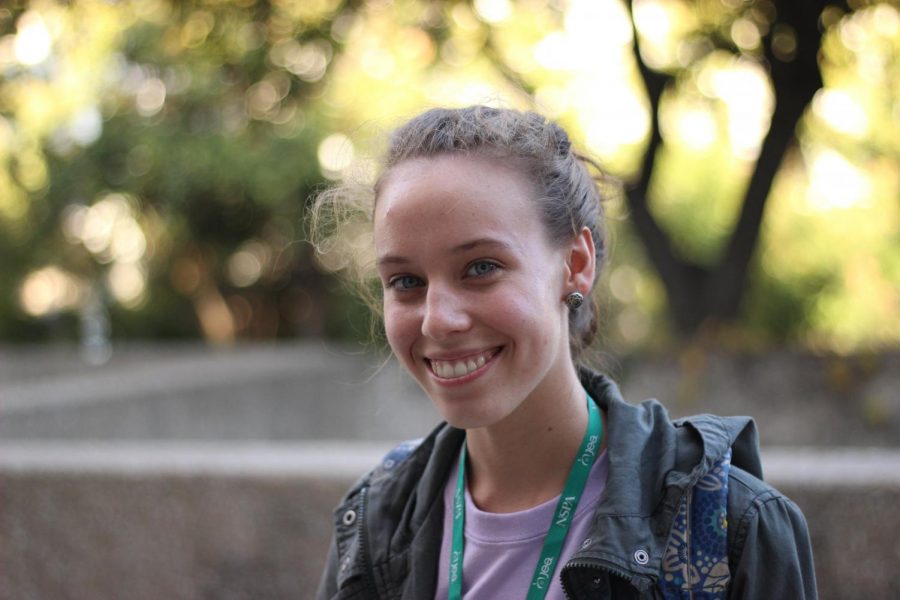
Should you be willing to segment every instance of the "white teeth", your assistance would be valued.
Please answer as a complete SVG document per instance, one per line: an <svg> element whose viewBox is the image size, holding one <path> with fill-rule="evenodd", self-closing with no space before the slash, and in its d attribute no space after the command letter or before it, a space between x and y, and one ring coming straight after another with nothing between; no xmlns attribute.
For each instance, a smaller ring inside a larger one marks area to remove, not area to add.
<svg viewBox="0 0 900 600"><path fill-rule="evenodd" d="M496 353L493 350L480 354L476 357L463 360L451 361L430 360L432 370L437 376L446 379L458 378L469 374L484 366L489 359Z"/></svg>

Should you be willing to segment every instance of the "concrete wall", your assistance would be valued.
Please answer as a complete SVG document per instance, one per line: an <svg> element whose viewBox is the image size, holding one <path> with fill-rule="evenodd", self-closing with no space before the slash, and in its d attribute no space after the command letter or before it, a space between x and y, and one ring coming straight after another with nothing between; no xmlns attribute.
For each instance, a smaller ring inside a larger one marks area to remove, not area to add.
<svg viewBox="0 0 900 600"><path fill-rule="evenodd" d="M303 440L315 439L394 440L420 436L437 422L437 413L415 384L393 363L381 368L381 361L359 349L312 344L272 344L213 350L196 344L144 345L119 347L110 362L97 368L85 367L74 348L0 348L0 439L90 440L95 439L138 440Z"/></svg>
<svg viewBox="0 0 900 600"><path fill-rule="evenodd" d="M85 367L74 348L0 347L0 439L48 439L299 440L320 439L399 440L422 435L439 419L430 402L394 362L385 363L358 348L291 343L212 350L195 344L167 345L137 345L118 347L110 363L94 368ZM703 412L753 415L757 420L763 446L900 446L900 353L844 358L777 352L755 355L737 355L693 348L674 356L631 357L608 366L630 402L656 396L675 416Z"/></svg>
<svg viewBox="0 0 900 600"><path fill-rule="evenodd" d="M380 369L377 360L356 350L312 344L263 345L214 351L191 345L119 346L108 365L86 368L73 348L0 347L0 599L263 599L312 597L329 539L331 509L347 486L397 440L423 435L437 421L437 412L393 362ZM797 501L806 514L816 552L821 598L895 598L900 584L900 412L900 354L848 358L807 356L784 352L753 356L736 356L694 348L673 357L645 357L610 365L630 401L657 396L677 415L699 412L753 415L759 424L768 479Z"/></svg>
<svg viewBox="0 0 900 600"><path fill-rule="evenodd" d="M330 535L331 508L354 478L383 455L384 445L335 442L296 445L229 445L65 444L6 444L0 447L0 600L45 599L133 599L202 600L311 598L320 574ZM770 481L794 498L808 517L816 558L821 599L894 599L900 586L900 511L895 510L900 496L900 453L892 451L865 452L773 451L765 456ZM849 478L835 476L858 464L868 465Z"/></svg>
<svg viewBox="0 0 900 600"><path fill-rule="evenodd" d="M170 600L311 598L320 574L331 531L331 509L348 485L365 469L364 460L384 454L381 446L358 446L355 454L339 443L275 447L271 445L229 446L107 443L0 445L0 600L133 599L163 599Z"/></svg>

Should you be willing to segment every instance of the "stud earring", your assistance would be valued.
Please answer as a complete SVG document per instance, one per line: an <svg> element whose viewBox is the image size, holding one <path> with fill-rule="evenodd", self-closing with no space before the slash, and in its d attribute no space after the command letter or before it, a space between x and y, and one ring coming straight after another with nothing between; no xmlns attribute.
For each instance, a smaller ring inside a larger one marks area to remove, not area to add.
<svg viewBox="0 0 900 600"><path fill-rule="evenodd" d="M582 305L584 300L584 296L579 292L573 291L566 296L565 301L569 309L573 310L578 308Z"/></svg>

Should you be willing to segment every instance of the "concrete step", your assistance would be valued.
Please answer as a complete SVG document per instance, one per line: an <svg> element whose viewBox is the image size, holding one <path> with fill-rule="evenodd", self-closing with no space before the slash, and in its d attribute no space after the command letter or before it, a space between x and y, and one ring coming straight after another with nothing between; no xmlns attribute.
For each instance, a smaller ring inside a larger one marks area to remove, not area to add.
<svg viewBox="0 0 900 600"><path fill-rule="evenodd" d="M112 442L108 441L46 442L32 440L0 443L0 583L0 600L27 598L119 599L124 589L134 599L252 598L256 599L311 598L322 568L331 531L332 508L354 479L381 459L390 443L335 440L293 443ZM833 449L769 448L763 458L768 481L792 497L804 511L811 530L821 599L892 598L898 586L896 563L900 553L900 450L872 448Z"/></svg>

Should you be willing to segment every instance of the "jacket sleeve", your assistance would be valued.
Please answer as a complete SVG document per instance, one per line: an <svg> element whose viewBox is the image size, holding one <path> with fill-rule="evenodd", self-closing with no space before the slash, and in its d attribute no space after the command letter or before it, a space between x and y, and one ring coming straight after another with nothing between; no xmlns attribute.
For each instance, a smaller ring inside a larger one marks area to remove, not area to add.
<svg viewBox="0 0 900 600"><path fill-rule="evenodd" d="M807 525L800 509L791 500L770 488L754 499L738 522L732 550L737 567L733 571L729 598L733 600L816 600L817 594L811 545Z"/></svg>
<svg viewBox="0 0 900 600"><path fill-rule="evenodd" d="M316 600L328 600L334 597L337 593L337 583L338 557L336 544L334 539L332 539L328 553L327 562L320 581L315 597Z"/></svg>

